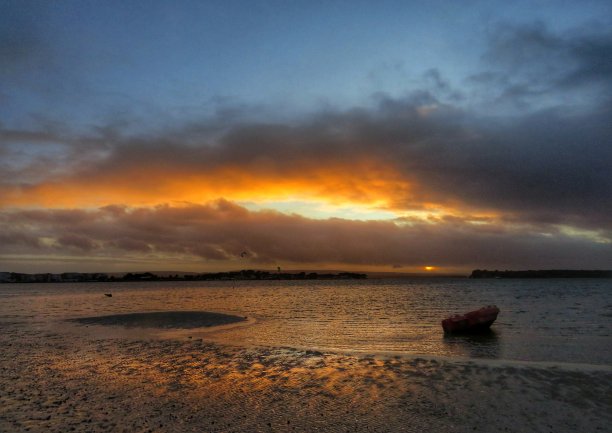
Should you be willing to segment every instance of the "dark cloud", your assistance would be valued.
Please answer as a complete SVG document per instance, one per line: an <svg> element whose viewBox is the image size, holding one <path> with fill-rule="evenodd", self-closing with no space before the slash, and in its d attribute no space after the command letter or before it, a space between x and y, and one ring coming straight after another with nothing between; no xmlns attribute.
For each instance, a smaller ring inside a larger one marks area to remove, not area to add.
<svg viewBox="0 0 612 433"><path fill-rule="evenodd" d="M57 238L57 247L60 248L73 247L83 251L88 252L96 248L96 244L90 239L84 236L72 233L67 233L62 235Z"/></svg>
<svg viewBox="0 0 612 433"><path fill-rule="evenodd" d="M80 136L71 132L65 125L46 122L41 122L32 126L32 130L3 128L0 123L0 187L12 185L24 188L60 176L75 172L78 168L93 160L99 161L101 157L107 152L107 141L103 137L91 136Z"/></svg>
<svg viewBox="0 0 612 433"><path fill-rule="evenodd" d="M391 266L421 266L428 263L443 266L472 266L495 267L510 266L565 267L606 267L612 259L612 243L600 243L556 233L542 234L536 226L515 228L506 224L475 224L456 219L446 221L401 223L388 221L354 221L339 219L317 220L269 211L251 212L226 200L206 205L193 205L182 207L139 208L117 212L104 209L79 213L78 224L70 226L64 224L65 210L47 210L34 213L22 211L2 212L2 219L9 224L14 222L23 226L22 237L32 239L38 237L55 240L56 244L46 247L44 242L29 242L29 252L33 254L47 253L58 244L103 256L118 254L150 253L170 257L176 255L207 260L239 260L242 251L248 251L251 264L278 262L306 265L318 265L332 263L356 266L376 265ZM23 243L23 239L5 237L2 247L3 252L11 251L15 243Z"/></svg>
<svg viewBox="0 0 612 433"><path fill-rule="evenodd" d="M607 168L612 162L612 148L608 145L612 136L607 119L610 113L603 111L572 115L552 110L507 120L491 119L476 119L476 123L458 125L447 133L429 141L426 150L420 151L409 145L399 148L405 162L405 171L419 179L427 196L441 201L458 200L476 208L486 208L520 216L527 220L539 219L546 216L551 222L596 226L604 222L612 209L612 181ZM433 124L432 131L438 130Z"/></svg>
<svg viewBox="0 0 612 433"><path fill-rule="evenodd" d="M25 246L30 248L37 249L41 246L40 239L35 235L21 231L10 230L4 232L0 234L0 244L10 247L10 251L14 251L14 248L18 246Z"/></svg>
<svg viewBox="0 0 612 433"><path fill-rule="evenodd" d="M595 98L609 99L612 95L612 31L596 26L576 28L564 33L553 33L543 22L524 25L499 25L493 28L489 36L489 46L483 57L487 70L473 75L470 80L483 86L489 102L501 104L516 104L520 109L535 104L555 104L566 98L562 103L567 103L569 97L579 104L585 103L585 91L588 103Z"/></svg>
<svg viewBox="0 0 612 433"><path fill-rule="evenodd" d="M436 68L431 68L425 72L424 76L426 87L424 87L434 94L439 99L451 101L456 103L465 100L466 97L464 93L454 88L447 79L443 77L442 73Z"/></svg>
<svg viewBox="0 0 612 433"><path fill-rule="evenodd" d="M152 248L144 241L136 239L128 238L124 238L108 242L107 246L128 252L140 252L147 253L152 251Z"/></svg>

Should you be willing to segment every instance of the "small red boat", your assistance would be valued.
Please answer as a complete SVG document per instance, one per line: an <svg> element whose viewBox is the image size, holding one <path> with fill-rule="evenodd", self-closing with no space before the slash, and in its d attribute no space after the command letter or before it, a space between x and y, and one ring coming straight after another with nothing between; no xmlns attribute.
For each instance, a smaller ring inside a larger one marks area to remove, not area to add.
<svg viewBox="0 0 612 433"><path fill-rule="evenodd" d="M444 332L451 333L465 333L482 331L488 329L496 319L499 312L500 312L499 308L494 305L490 305L467 313L463 315L456 315L443 320L441 321Z"/></svg>

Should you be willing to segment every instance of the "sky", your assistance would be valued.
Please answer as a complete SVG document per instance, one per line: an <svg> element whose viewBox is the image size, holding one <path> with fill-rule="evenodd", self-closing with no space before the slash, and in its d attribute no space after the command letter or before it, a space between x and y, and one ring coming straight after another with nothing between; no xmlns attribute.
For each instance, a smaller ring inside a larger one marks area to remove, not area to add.
<svg viewBox="0 0 612 433"><path fill-rule="evenodd" d="M468 273L473 269L612 269L612 4L608 1L295 1L58 1L0 0L0 271L30 272L171 270L201 272L235 269L329 269L397 272Z"/></svg>

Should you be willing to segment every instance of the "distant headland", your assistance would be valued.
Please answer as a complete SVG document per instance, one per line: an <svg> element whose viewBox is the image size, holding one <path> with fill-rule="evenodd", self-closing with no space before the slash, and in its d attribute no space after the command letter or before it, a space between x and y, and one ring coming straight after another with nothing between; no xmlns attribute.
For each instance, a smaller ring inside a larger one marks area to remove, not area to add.
<svg viewBox="0 0 612 433"><path fill-rule="evenodd" d="M121 275L114 275L103 273L80 273L70 272L57 274L49 273L39 273L35 274L8 272L0 272L0 283L56 283L79 282L101 282L166 281L222 281L245 280L295 280L364 279L368 276L362 273L344 272L334 273L300 272L292 273L263 271L259 270L242 270L225 272L186 274L180 275L180 273L160 275L151 272L137 273L128 273Z"/></svg>
<svg viewBox="0 0 612 433"><path fill-rule="evenodd" d="M471 272L470 278L526 278L612 278L612 271L608 270L524 270L516 271L506 270L502 271L496 270L491 271L478 269Z"/></svg>

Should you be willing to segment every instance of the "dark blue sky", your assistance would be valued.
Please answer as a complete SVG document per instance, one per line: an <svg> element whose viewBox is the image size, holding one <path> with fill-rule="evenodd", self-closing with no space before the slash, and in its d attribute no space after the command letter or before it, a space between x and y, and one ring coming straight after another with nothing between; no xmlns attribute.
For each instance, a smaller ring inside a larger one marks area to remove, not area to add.
<svg viewBox="0 0 612 433"><path fill-rule="evenodd" d="M612 9L609 2L521 1L341 2L281 1L275 2L127 1L3 1L0 21L2 74L0 114L4 124L31 125L33 115L81 126L103 123L123 114L147 121L170 121L209 114L226 107L256 106L275 116L300 114L331 106L338 109L371 104L371 97L379 91L396 97L437 84L430 71L461 96L460 105L481 108L504 84L498 83L484 91L472 78L499 66L511 70L513 65L491 64L499 47L491 46L506 28L538 27L554 36L569 38L609 28ZM536 105L553 105L559 102L557 94L542 95ZM533 72L546 75L546 69ZM524 50L520 43L514 49Z"/></svg>

